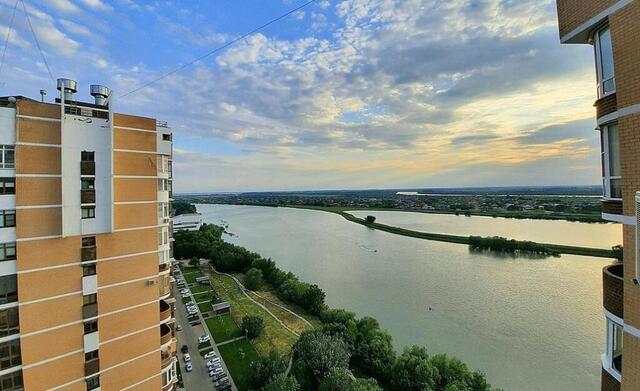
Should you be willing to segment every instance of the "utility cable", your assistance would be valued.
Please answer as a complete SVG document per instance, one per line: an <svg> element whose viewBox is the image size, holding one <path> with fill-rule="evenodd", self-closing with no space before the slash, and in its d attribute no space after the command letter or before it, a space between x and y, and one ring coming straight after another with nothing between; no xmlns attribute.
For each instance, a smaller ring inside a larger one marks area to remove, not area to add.
<svg viewBox="0 0 640 391"><path fill-rule="evenodd" d="M35 32L32 25L28 12L27 12L24 0L20 0L22 4L23 10L29 26L35 41L37 48L38 48L44 64L52 81L54 81L54 78L44 53L40 45L39 41Z"/></svg>
<svg viewBox="0 0 640 391"><path fill-rule="evenodd" d="M7 33L4 46L0 60L0 74L1 74L3 67L5 59L7 49L12 29L13 29L13 25L18 5L18 4L20 0L16 0L16 2L14 6Z"/></svg>
<svg viewBox="0 0 640 391"><path fill-rule="evenodd" d="M122 98L139 91L184 69L210 56L215 53L220 51L246 38L267 27L317 1L315 0L311 0L291 10L244 34L212 50L207 53L160 76L118 97L118 98Z"/></svg>

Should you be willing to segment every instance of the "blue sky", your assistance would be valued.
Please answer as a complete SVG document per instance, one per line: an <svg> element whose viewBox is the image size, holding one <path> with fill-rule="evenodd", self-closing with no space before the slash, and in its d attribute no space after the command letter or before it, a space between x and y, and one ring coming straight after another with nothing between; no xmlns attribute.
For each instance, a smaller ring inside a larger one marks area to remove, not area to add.
<svg viewBox="0 0 640 391"><path fill-rule="evenodd" d="M548 0L422 0L319 0L315 3L239 43L138 92L114 101L116 111L146 115L169 121L175 132L175 191L219 191L519 185L599 184L599 150L592 106L596 96L592 52L589 46L561 46L558 41L555 2ZM301 0L138 1L134 0L26 0L27 9L54 76L79 80L79 98L89 100L88 85L98 83L110 86L117 97L306 2ZM39 89L47 89L52 100L56 91L35 45L20 5L10 37L5 64L0 74L0 95L24 95L37 98ZM0 37L5 40L15 0L0 0Z"/></svg>

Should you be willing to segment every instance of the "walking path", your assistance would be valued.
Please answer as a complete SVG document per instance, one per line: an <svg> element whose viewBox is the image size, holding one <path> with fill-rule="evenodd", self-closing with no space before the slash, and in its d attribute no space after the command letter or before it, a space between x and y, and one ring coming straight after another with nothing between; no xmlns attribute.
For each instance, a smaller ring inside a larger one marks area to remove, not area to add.
<svg viewBox="0 0 640 391"><path fill-rule="evenodd" d="M223 346L223 345L238 341L246 338L246 336L241 336L219 343L217 343L216 346Z"/></svg>

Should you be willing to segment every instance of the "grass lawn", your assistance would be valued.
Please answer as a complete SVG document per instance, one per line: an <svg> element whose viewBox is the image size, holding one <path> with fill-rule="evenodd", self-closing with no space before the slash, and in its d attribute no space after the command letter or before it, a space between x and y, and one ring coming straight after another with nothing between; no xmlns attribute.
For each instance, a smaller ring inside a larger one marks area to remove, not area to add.
<svg viewBox="0 0 640 391"><path fill-rule="evenodd" d="M239 391L245 391L249 389L251 373L251 364L254 362L259 360L259 356L251 344L246 339L242 339L219 347L220 353Z"/></svg>
<svg viewBox="0 0 640 391"><path fill-rule="evenodd" d="M179 266L182 273L184 274L197 271L200 269L198 267L190 266L185 266L181 265Z"/></svg>
<svg viewBox="0 0 640 391"><path fill-rule="evenodd" d="M293 308L280 300L273 294L271 292L260 290L256 292L259 295L251 294L252 298L263 305L291 329L301 334L304 331L313 329L315 327L321 327L321 323L319 319L312 315L308 315L298 308ZM306 319L311 325L291 313L283 308L284 307L292 311Z"/></svg>
<svg viewBox="0 0 640 391"><path fill-rule="evenodd" d="M211 311L212 311L212 307L209 301L208 301L197 304L198 308L202 314L205 314Z"/></svg>
<svg viewBox="0 0 640 391"><path fill-rule="evenodd" d="M203 292L199 293L194 293L193 295L196 302L197 303L210 302L211 296L209 292Z"/></svg>
<svg viewBox="0 0 640 391"><path fill-rule="evenodd" d="M203 276L202 272L201 272L199 270L185 274L183 274L185 281L189 284L194 284L196 279L196 278L201 277Z"/></svg>
<svg viewBox="0 0 640 391"><path fill-rule="evenodd" d="M211 287L209 286L201 285L197 285L192 288L191 291L194 295L204 292L209 292L211 291Z"/></svg>
<svg viewBox="0 0 640 391"><path fill-rule="evenodd" d="M220 315L215 317L206 319L205 321L210 332L212 336L216 343L220 343L228 340L242 336L242 332L233 320L230 315Z"/></svg>
<svg viewBox="0 0 640 391"><path fill-rule="evenodd" d="M257 315L264 319L265 328L262 334L253 341L253 345L257 351L261 356L266 357L271 350L276 350L282 354L289 354L293 345L296 341L297 337L286 329L262 308L247 298L230 277L225 276L210 272L209 276L214 289L223 301L227 301L231 303L231 315L236 324L241 324L243 317L247 315Z"/></svg>
<svg viewBox="0 0 640 391"><path fill-rule="evenodd" d="M187 297L183 297L182 299L182 303L185 304L192 301L190 297L188 295Z"/></svg>

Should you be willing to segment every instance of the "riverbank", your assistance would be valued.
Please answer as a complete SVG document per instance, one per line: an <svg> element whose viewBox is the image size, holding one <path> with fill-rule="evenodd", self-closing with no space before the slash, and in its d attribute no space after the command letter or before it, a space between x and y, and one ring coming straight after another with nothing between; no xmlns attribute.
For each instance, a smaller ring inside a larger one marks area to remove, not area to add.
<svg viewBox="0 0 640 391"><path fill-rule="evenodd" d="M323 207L311 206L291 205L290 208L315 210L338 214L348 221L386 232L404 236L428 240L470 245L471 240L471 236L466 236L449 234L431 233L411 230L375 222L370 223L345 211L348 210L364 210L371 211L390 210L388 209L346 208L342 207ZM587 247L563 245L545 243L531 242L546 248L552 253L589 256L618 259L616 252L610 249L604 249ZM399 211L397 208L391 210Z"/></svg>

